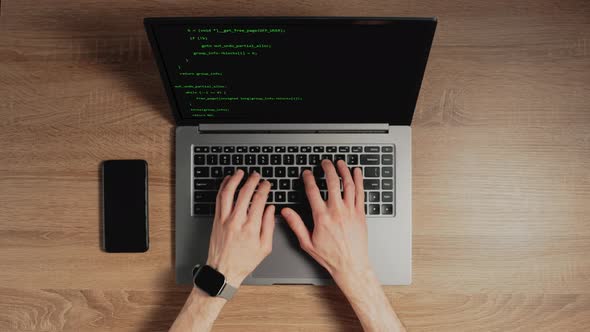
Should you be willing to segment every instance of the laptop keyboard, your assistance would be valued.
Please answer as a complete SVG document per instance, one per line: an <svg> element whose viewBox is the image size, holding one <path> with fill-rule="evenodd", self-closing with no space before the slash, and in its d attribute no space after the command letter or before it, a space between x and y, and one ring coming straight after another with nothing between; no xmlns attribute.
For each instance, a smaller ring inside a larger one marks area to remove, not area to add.
<svg viewBox="0 0 590 332"><path fill-rule="evenodd" d="M224 176L233 174L238 169L242 169L248 174L254 171L259 172L263 178L271 182L271 190L268 201L276 206L277 215L283 207L291 207L298 211L309 209L301 177L302 172L306 169L313 171L317 184L324 199L328 196L326 182L320 163L324 158L335 162L341 159L346 161L349 168L361 167L364 177L365 201L365 213L369 216L395 216L395 182L394 174L395 154L393 145L267 145L215 146L193 146L193 215L214 215L215 201L218 188Z"/></svg>

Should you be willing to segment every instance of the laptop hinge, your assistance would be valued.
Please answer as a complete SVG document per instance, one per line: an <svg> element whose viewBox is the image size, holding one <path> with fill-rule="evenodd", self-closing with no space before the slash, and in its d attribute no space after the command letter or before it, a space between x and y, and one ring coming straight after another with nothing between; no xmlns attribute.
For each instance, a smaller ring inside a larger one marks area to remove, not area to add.
<svg viewBox="0 0 590 332"><path fill-rule="evenodd" d="M303 124L200 124L197 130L201 133L290 133L356 133L389 133L389 124L383 124L379 123L375 124L360 123L344 124L327 124L305 123Z"/></svg>

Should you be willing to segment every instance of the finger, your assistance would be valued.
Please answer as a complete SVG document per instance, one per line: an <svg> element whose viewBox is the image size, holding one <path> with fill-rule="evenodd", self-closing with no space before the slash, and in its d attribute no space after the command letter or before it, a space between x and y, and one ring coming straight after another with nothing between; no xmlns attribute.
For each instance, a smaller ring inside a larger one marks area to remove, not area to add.
<svg viewBox="0 0 590 332"><path fill-rule="evenodd" d="M340 180L332 162L328 160L323 160L321 164L323 169L326 176L326 179L328 191L328 202L342 203L342 199L340 191Z"/></svg>
<svg viewBox="0 0 590 332"><path fill-rule="evenodd" d="M262 223L260 235L262 244L267 248L269 254L272 249L273 235L275 224L275 205L268 205L264 211L264 215L262 217Z"/></svg>
<svg viewBox="0 0 590 332"><path fill-rule="evenodd" d="M355 202L356 188L352 177L349 169L346 164L343 160L339 160L337 163L338 172L342 179L343 190L344 194L344 202L349 206L355 206Z"/></svg>
<svg viewBox="0 0 590 332"><path fill-rule="evenodd" d="M265 208L264 208L267 201L271 186L269 181L266 180L258 184L258 190L254 195L248 213L248 222L254 223L253 227L260 227L261 222Z"/></svg>
<svg viewBox="0 0 590 332"><path fill-rule="evenodd" d="M222 181L219 187L216 197L215 212L215 216L217 217L221 217L220 215L221 207L220 209L221 203L221 196L220 194L223 189L225 186L229 178L229 176L225 176ZM221 221L221 218L217 218L220 219Z"/></svg>
<svg viewBox="0 0 590 332"><path fill-rule="evenodd" d="M234 214L247 215L248 205L249 205L255 190L259 182L260 178L260 173L255 172L250 175L245 183L242 187L239 193L234 210ZM242 220L240 220L242 223L246 221L245 218Z"/></svg>
<svg viewBox="0 0 590 332"><path fill-rule="evenodd" d="M312 251L313 247L311 239L311 235L300 216L293 209L289 208L285 208L281 210L281 214L284 218L298 239L300 245L303 250L307 252Z"/></svg>
<svg viewBox="0 0 590 332"><path fill-rule="evenodd" d="M239 169L228 179L222 190L220 190L221 206L221 216L224 220L231 214L233 207L233 203L236 189L244 175L243 170Z"/></svg>
<svg viewBox="0 0 590 332"><path fill-rule="evenodd" d="M326 208L325 202L323 200L320 194L319 189L316 183L311 171L305 170L303 173L303 180L306 193L311 207L313 211L320 211Z"/></svg>
<svg viewBox="0 0 590 332"><path fill-rule="evenodd" d="M355 189L356 187L355 201L355 205L357 210L362 212L363 214L364 212L364 205L365 203L364 198L363 177L361 169L357 167L353 170Z"/></svg>

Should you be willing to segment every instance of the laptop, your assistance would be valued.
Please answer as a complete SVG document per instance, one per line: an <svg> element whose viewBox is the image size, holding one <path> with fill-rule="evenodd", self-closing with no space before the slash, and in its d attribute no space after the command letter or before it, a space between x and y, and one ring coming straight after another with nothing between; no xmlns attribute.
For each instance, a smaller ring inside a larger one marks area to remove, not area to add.
<svg viewBox="0 0 590 332"><path fill-rule="evenodd" d="M304 169L313 170L323 197L327 196L325 181L319 164L322 159L345 160L350 167L362 167L364 177L370 259L378 277L383 285L406 285L411 283L412 270L411 123L436 25L435 18L214 17L210 18L146 18L144 23L176 123L175 262L177 284L190 283L193 266L206 262L213 217L216 191L222 178L240 168L248 173L257 171L273 185L268 201L278 207L272 253L245 279L244 284L332 284L329 274L300 248L297 239L279 213L282 207L289 206L301 212L309 228L313 227L300 176Z"/></svg>

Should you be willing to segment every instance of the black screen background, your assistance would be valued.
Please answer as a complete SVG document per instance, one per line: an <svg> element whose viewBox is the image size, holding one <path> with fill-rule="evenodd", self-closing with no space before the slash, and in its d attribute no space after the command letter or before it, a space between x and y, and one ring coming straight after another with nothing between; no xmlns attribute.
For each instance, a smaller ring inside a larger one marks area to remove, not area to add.
<svg viewBox="0 0 590 332"><path fill-rule="evenodd" d="M435 22L430 21L394 20L375 24L352 24L348 22L293 24L227 24L218 22L203 24L163 24L154 26L154 34L176 106L182 118L199 122L250 122L303 123L308 122L339 123L354 122L375 123L410 124L433 35ZM199 42L189 41L186 29L215 28L234 28L280 28L286 31L281 34L263 34L249 35L231 34L216 36L213 43L269 43L273 48L260 50L259 56L194 56L192 51L199 50ZM229 96L301 96L303 101L196 101L193 95L187 95L173 86L188 84L221 84L226 86L225 93ZM230 108L229 112L217 112L211 117L192 118L190 108L195 106L209 108ZM222 72L222 77L194 77L180 76L179 71Z"/></svg>

